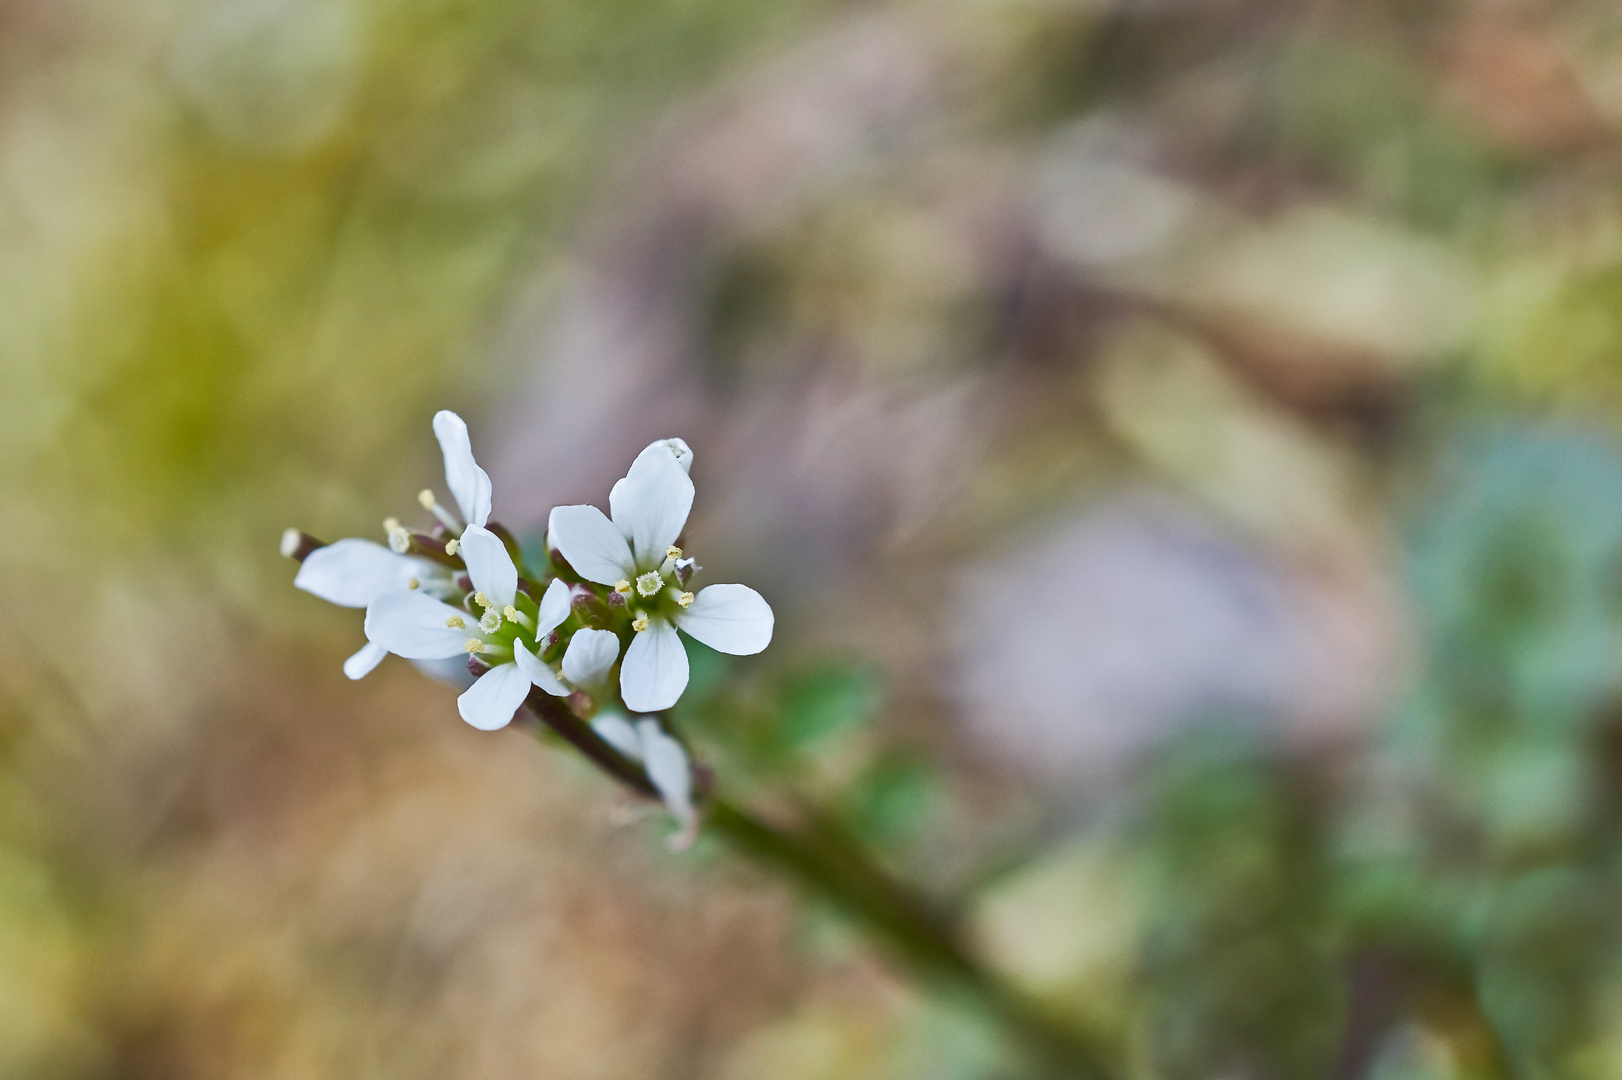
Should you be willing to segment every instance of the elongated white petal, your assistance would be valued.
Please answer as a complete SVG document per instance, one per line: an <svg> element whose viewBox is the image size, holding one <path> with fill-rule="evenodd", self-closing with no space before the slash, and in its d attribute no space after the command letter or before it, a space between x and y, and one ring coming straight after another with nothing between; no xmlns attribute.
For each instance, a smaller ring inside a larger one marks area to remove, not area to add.
<svg viewBox="0 0 1622 1080"><path fill-rule="evenodd" d="M738 584L716 584L701 590L690 606L675 616L677 626L692 637L718 651L736 655L747 655L760 652L768 646L773 634L774 616L767 602L754 589Z"/></svg>
<svg viewBox="0 0 1622 1080"><path fill-rule="evenodd" d="M674 626L661 618L652 619L648 629L637 634L627 650L621 669L621 695L626 707L636 712L656 712L672 706L680 697L688 682L689 668L687 657Z"/></svg>
<svg viewBox="0 0 1622 1080"><path fill-rule="evenodd" d="M690 512L694 496L693 484L672 450L662 441L645 448L633 463L625 478L615 484L610 494L610 507L614 525L630 543L638 567L644 570L656 568L664 559L666 551L681 534Z"/></svg>
<svg viewBox="0 0 1622 1080"><path fill-rule="evenodd" d="M295 586L331 603L348 607L364 607L382 593L406 589L410 578L424 574L425 566L422 560L398 554L383 545L362 538L345 538L311 552L301 565L294 582Z"/></svg>
<svg viewBox="0 0 1622 1080"><path fill-rule="evenodd" d="M615 634L606 630L582 629L575 632L569 643L561 664L563 676L568 682L583 689L594 689L605 681L612 666L619 657L620 641Z"/></svg>
<svg viewBox="0 0 1622 1080"><path fill-rule="evenodd" d="M449 658L463 651L471 634L467 628L447 624L453 618L470 625L474 620L464 611L416 591L402 591L381 595L368 606L365 622L367 639L391 652L409 659L431 660Z"/></svg>
<svg viewBox="0 0 1622 1080"><path fill-rule="evenodd" d="M477 525L469 525L461 536L459 553L463 558L475 589L484 593L498 611L513 603L516 596L517 570L505 545L495 534Z"/></svg>
<svg viewBox="0 0 1622 1080"><path fill-rule="evenodd" d="M496 730L507 725L528 694L530 681L516 663L504 663L491 668L458 698L458 710L464 720L479 730Z"/></svg>
<svg viewBox="0 0 1622 1080"><path fill-rule="evenodd" d="M359 680L376 668L383 658L388 655L388 650L373 642L369 642L347 659L343 666L344 675L353 680Z"/></svg>
<svg viewBox="0 0 1622 1080"><path fill-rule="evenodd" d="M545 591L539 603L536 634L537 642L549 634L568 617L570 610L570 589L561 579L553 579Z"/></svg>
<svg viewBox="0 0 1622 1080"><path fill-rule="evenodd" d="M643 752L643 758L648 776L667 806L683 827L684 840L690 843L691 831L697 820L692 801L692 778L689 758L679 742L664 732L653 719L641 719L636 725Z"/></svg>
<svg viewBox="0 0 1622 1080"><path fill-rule="evenodd" d="M600 584L613 585L620 580L635 578L635 566L626 539L609 519L592 505L556 506L549 515L548 540L583 578Z"/></svg>
<svg viewBox="0 0 1622 1080"><path fill-rule="evenodd" d="M447 485L466 523L483 527L487 524L491 509L492 487L489 476L476 464L465 422L456 414L443 409L433 418L433 429L442 449Z"/></svg>
<svg viewBox="0 0 1622 1080"><path fill-rule="evenodd" d="M529 681L553 696L566 696L570 691L558 678L551 668L535 656L519 641L513 641L515 663Z"/></svg>
<svg viewBox="0 0 1622 1080"><path fill-rule="evenodd" d="M592 728L602 739L624 755L634 761L641 761L642 757L641 741L636 731L627 719L615 713L602 713L592 723Z"/></svg>
<svg viewBox="0 0 1622 1080"><path fill-rule="evenodd" d="M690 472L691 467L694 456L693 452L685 441L676 437L671 437L666 439L656 440L647 449L662 447L666 449L674 456L685 472Z"/></svg>

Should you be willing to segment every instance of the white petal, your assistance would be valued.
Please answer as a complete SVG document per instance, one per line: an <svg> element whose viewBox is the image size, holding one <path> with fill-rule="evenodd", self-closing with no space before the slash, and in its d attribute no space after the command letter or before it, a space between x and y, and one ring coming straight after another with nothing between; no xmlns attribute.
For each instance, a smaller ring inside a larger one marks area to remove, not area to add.
<svg viewBox="0 0 1622 1080"><path fill-rule="evenodd" d="M474 458L465 422L454 412L442 410L433 418L433 429L442 449L447 483L464 519L468 524L482 526L487 523L491 509L492 486L489 477L477 464Z"/></svg>
<svg viewBox="0 0 1622 1080"><path fill-rule="evenodd" d="M675 616L677 626L692 637L718 651L735 655L747 655L760 652L770 644L774 625L774 616L767 602L753 589L737 584L717 584L699 591L691 605Z"/></svg>
<svg viewBox="0 0 1622 1080"><path fill-rule="evenodd" d="M381 595L368 606L365 624L366 638L391 652L409 659L445 659L463 651L469 637L477 636L466 626L459 628L446 625L448 620L455 617L470 625L475 622L467 612L415 591L402 591Z"/></svg>
<svg viewBox="0 0 1622 1080"><path fill-rule="evenodd" d="M406 589L410 579L425 573L425 565L422 560L398 554L383 545L362 538L345 538L311 552L301 565L294 582L295 586L329 602L348 607L364 607L382 593Z"/></svg>
<svg viewBox="0 0 1622 1080"><path fill-rule="evenodd" d="M516 663L504 663L490 669L458 698L458 709L463 719L479 730L495 730L508 725L529 692L530 681Z"/></svg>
<svg viewBox="0 0 1622 1080"><path fill-rule="evenodd" d="M680 697L688 682L689 668L687 657L674 627L662 618L652 619L648 629L636 634L626 653L621 669L621 696L627 708L637 712L656 712L672 706Z"/></svg>
<svg viewBox="0 0 1622 1080"><path fill-rule="evenodd" d="M475 589L484 593L498 611L512 604L516 596L517 570L505 545L495 534L477 525L469 525L463 532L458 553L462 556Z"/></svg>
<svg viewBox="0 0 1622 1080"><path fill-rule="evenodd" d="M668 446L661 442L647 447L633 463L626 477L615 485L610 494L610 507L614 525L631 544L637 566L645 570L656 568L664 559L666 549L676 541L685 526L694 498L693 483Z"/></svg>
<svg viewBox="0 0 1622 1080"><path fill-rule="evenodd" d="M662 447L666 449L674 456L685 472L690 472L691 466L694 456L693 452L685 441L675 436L667 439L657 440L644 451L658 447Z"/></svg>
<svg viewBox="0 0 1622 1080"><path fill-rule="evenodd" d="M602 739L628 758L639 762L642 758L641 742L635 730L624 717L613 713L602 713L592 723L592 728Z"/></svg>
<svg viewBox="0 0 1622 1080"><path fill-rule="evenodd" d="M575 686L585 689L595 689L606 679L612 666L619 657L620 641L615 634L606 630L582 629L574 632L561 663L563 677Z"/></svg>
<svg viewBox="0 0 1622 1080"><path fill-rule="evenodd" d="M548 541L583 578L600 584L613 585L622 579L635 578L635 568L626 539L601 511L591 505L556 506L549 516Z"/></svg>
<svg viewBox="0 0 1622 1080"><path fill-rule="evenodd" d="M383 658L388 655L388 650L373 642L369 642L347 659L343 666L344 675L353 680L359 680L376 668Z"/></svg>
<svg viewBox="0 0 1622 1080"><path fill-rule="evenodd" d="M656 721L649 719L638 720L637 728L642 746L646 772L667 806L682 825L685 831L691 830L696 818L692 803L692 779L689 759L681 744L660 729Z"/></svg>
<svg viewBox="0 0 1622 1080"><path fill-rule="evenodd" d="M520 641L514 641L514 659L519 668L531 682L553 696L566 696L570 691L558 678L551 668L532 654Z"/></svg>
<svg viewBox="0 0 1622 1080"><path fill-rule="evenodd" d="M569 616L571 599L569 587L562 580L554 578L545 591L539 603L539 607L536 634L537 642L549 634Z"/></svg>

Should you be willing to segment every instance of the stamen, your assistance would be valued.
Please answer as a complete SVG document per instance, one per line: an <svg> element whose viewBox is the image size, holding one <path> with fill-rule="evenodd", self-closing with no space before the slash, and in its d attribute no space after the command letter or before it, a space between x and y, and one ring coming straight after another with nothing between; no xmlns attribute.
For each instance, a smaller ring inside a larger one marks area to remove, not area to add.
<svg viewBox="0 0 1622 1080"><path fill-rule="evenodd" d="M457 516L438 503L432 489L424 489L419 493L418 500L424 509L428 510L448 529L453 532L460 532L463 524Z"/></svg>
<svg viewBox="0 0 1622 1080"><path fill-rule="evenodd" d="M682 558L682 548L672 545L667 548L666 557L673 560Z"/></svg>
<svg viewBox="0 0 1622 1080"><path fill-rule="evenodd" d="M446 624L447 628L458 629L465 628L466 624L460 615L452 615L446 619Z"/></svg>
<svg viewBox="0 0 1622 1080"><path fill-rule="evenodd" d="M631 625L633 630L639 633L647 630L649 626L649 618L645 612L639 612L634 619Z"/></svg>
<svg viewBox="0 0 1622 1080"><path fill-rule="evenodd" d="M690 607L694 600L694 594L690 592L681 592L677 598L678 604L684 608Z"/></svg>
<svg viewBox="0 0 1622 1080"><path fill-rule="evenodd" d="M411 548L412 540L410 532L404 528L397 525L388 533L388 541L390 549L399 554L406 554Z"/></svg>
<svg viewBox="0 0 1622 1080"><path fill-rule="evenodd" d="M506 619L527 629L533 630L535 626L534 621L513 606L509 605L504 608L502 613Z"/></svg>
<svg viewBox="0 0 1622 1080"><path fill-rule="evenodd" d="M464 645L467 654L476 655L483 653L485 649L485 644L481 639L475 638L469 638Z"/></svg>
<svg viewBox="0 0 1622 1080"><path fill-rule="evenodd" d="M663 579L657 571L649 571L637 577L636 582L637 592L644 598L655 596L663 587Z"/></svg>
<svg viewBox="0 0 1622 1080"><path fill-rule="evenodd" d="M459 549L460 543L458 538L453 538L445 543L445 551L447 555L455 556Z"/></svg>
<svg viewBox="0 0 1622 1080"><path fill-rule="evenodd" d="M421 584L418 578L413 577L408 579L407 586L408 590L415 590L419 589Z"/></svg>
<svg viewBox="0 0 1622 1080"><path fill-rule="evenodd" d="M487 634L495 633L500 627L502 623L502 614L492 607L480 618L480 627Z"/></svg>
<svg viewBox="0 0 1622 1080"><path fill-rule="evenodd" d="M394 530L401 527L401 522L396 518L391 516L384 519L383 523L383 527L385 534L392 534Z"/></svg>
<svg viewBox="0 0 1622 1080"><path fill-rule="evenodd" d="M630 581L622 578L614 584L614 591L622 595L629 595L632 586Z"/></svg>
<svg viewBox="0 0 1622 1080"><path fill-rule="evenodd" d="M480 606L489 609L493 607L492 603L483 591L474 592L473 601Z"/></svg>
<svg viewBox="0 0 1622 1080"><path fill-rule="evenodd" d="M294 556L301 544L301 537L299 529L289 528L284 531L280 543L280 552L282 556L290 558Z"/></svg>

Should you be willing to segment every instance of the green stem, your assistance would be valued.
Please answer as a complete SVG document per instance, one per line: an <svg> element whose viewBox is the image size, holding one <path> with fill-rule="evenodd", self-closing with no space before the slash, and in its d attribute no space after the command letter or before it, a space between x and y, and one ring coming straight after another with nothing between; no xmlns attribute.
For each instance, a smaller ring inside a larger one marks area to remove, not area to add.
<svg viewBox="0 0 1622 1080"><path fill-rule="evenodd" d="M804 807L796 827L773 825L718 797L711 797L706 806L706 826L741 853L790 876L847 912L925 980L952 986L970 995L1033 1049L1053 1076L1076 1080L1106 1080L1111 1074L1103 1055L1080 1034L1047 1018L1025 998L986 969L964 945L958 924L919 891L884 871L847 832L825 816ZM643 797L657 798L657 793L640 766L621 755L557 699L535 690L527 701L540 720L582 752L608 774Z"/></svg>

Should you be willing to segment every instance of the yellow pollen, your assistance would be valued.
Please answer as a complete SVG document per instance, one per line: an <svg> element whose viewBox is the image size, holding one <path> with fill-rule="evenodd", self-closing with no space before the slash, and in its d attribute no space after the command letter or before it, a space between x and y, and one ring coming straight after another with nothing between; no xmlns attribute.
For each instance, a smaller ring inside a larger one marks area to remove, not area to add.
<svg viewBox="0 0 1622 1080"><path fill-rule="evenodd" d="M648 629L649 623L648 616L644 613L639 613L632 622L632 629L637 632L642 632Z"/></svg>
<svg viewBox="0 0 1622 1080"><path fill-rule="evenodd" d="M470 654L476 655L480 653L484 650L484 642L477 638L469 638L465 645L465 650Z"/></svg>
<svg viewBox="0 0 1622 1080"><path fill-rule="evenodd" d="M473 599L476 604L488 609L494 606L483 591L479 591L474 594Z"/></svg>
<svg viewBox="0 0 1622 1080"><path fill-rule="evenodd" d="M678 595L677 601L680 606L684 608L688 607L694 602L694 594L690 592L683 592Z"/></svg>
<svg viewBox="0 0 1622 1080"><path fill-rule="evenodd" d="M431 489L423 489L418 496L418 500L424 509L432 510L436 502L435 495Z"/></svg>
<svg viewBox="0 0 1622 1080"><path fill-rule="evenodd" d="M452 556L456 555L459 549L460 545L459 539L453 538L445 544L445 553Z"/></svg>
<svg viewBox="0 0 1622 1080"><path fill-rule="evenodd" d="M506 619L513 622L518 622L518 613L515 607L511 605L507 605L503 610L503 614Z"/></svg>
<svg viewBox="0 0 1622 1080"><path fill-rule="evenodd" d="M420 580L413 576L412 578L408 579L407 586L409 590L416 590L420 588Z"/></svg>
<svg viewBox="0 0 1622 1080"><path fill-rule="evenodd" d="M630 594L631 588L631 581L622 578L614 584L614 591L626 595Z"/></svg>
<svg viewBox="0 0 1622 1080"><path fill-rule="evenodd" d="M386 534L391 533L396 529L401 527L398 519L392 516L384 519L383 524L383 528Z"/></svg>
<svg viewBox="0 0 1622 1080"><path fill-rule="evenodd" d="M453 615L447 618L446 623L447 628L457 629L461 628L465 628L466 624L462 617L458 615Z"/></svg>
<svg viewBox="0 0 1622 1080"><path fill-rule="evenodd" d="M680 559L682 556L682 549L673 545L667 548L667 558L672 559Z"/></svg>

